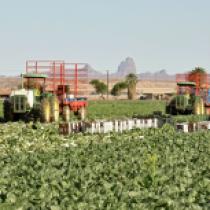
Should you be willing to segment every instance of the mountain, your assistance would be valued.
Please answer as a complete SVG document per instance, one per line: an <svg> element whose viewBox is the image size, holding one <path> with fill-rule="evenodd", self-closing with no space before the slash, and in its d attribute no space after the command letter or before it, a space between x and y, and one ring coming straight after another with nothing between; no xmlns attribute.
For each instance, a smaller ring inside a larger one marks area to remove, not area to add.
<svg viewBox="0 0 210 210"><path fill-rule="evenodd" d="M120 78L118 77L124 77L129 74L131 73L136 74L136 66L134 61L133 58L129 57L126 58L126 59L119 64L117 72L112 75L112 76Z"/></svg>
<svg viewBox="0 0 210 210"><path fill-rule="evenodd" d="M110 80L121 80L125 78L125 76L131 73L137 74L139 80L161 81L175 81L175 75L171 75L167 73L167 71L163 69L154 73L149 72L141 73L137 73L136 66L133 58L129 57L128 57L120 63L116 72L114 73L110 73L109 78L110 76ZM1 77L0 75L0 88L17 88L17 86L21 84L21 80L20 77L10 76L6 76L2 75ZM106 72L103 73L94 69L91 65L88 64L84 66L84 70L88 70L88 78L89 80L94 79L106 79Z"/></svg>
<svg viewBox="0 0 210 210"><path fill-rule="evenodd" d="M120 63L116 72L111 74L110 75L110 79L121 79L126 78L124 77L130 73L138 74L137 75L140 80L143 80L162 81L164 80L167 81L175 81L175 75L169 75L165 69L163 69L154 73L149 72L141 73L137 73L136 66L133 58L129 57L128 57ZM104 79L106 76L105 72L104 74L94 69L89 65L85 66L88 70L89 79Z"/></svg>
<svg viewBox="0 0 210 210"><path fill-rule="evenodd" d="M138 78L141 80L148 80L161 81L165 80L166 81L174 81L176 80L176 76L175 75L171 75L167 73L167 71L163 69L163 70L158 71L154 73L146 72L147 73L142 73L138 74Z"/></svg>
<svg viewBox="0 0 210 210"><path fill-rule="evenodd" d="M94 69L88 64L86 64L84 68L84 69L88 71L88 77L91 78L100 78L106 76L104 74L98 71L97 71Z"/></svg>

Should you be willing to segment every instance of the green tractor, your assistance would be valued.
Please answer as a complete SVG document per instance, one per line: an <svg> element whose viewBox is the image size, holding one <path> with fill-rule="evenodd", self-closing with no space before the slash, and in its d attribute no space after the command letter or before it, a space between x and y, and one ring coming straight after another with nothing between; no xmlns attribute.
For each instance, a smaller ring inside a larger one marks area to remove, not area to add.
<svg viewBox="0 0 210 210"><path fill-rule="evenodd" d="M188 114L203 115L205 112L204 101L202 97L195 94L196 83L194 82L178 82L177 85L178 92L168 103L166 107L166 113L175 115L178 114Z"/></svg>
<svg viewBox="0 0 210 210"><path fill-rule="evenodd" d="M44 92L45 80L48 76L44 74L39 74L28 74L22 75L22 84L22 88L17 90L12 91L9 98L4 101L4 117L5 121L12 121L23 120L27 121L40 119L42 122L59 121L59 102L56 96L50 93ZM36 87L36 84L41 84L33 81L37 80L44 80L44 84L40 87ZM27 83L24 85L23 82L23 78L27 78ZM31 87L30 79L35 83ZM24 89L23 87L26 86Z"/></svg>

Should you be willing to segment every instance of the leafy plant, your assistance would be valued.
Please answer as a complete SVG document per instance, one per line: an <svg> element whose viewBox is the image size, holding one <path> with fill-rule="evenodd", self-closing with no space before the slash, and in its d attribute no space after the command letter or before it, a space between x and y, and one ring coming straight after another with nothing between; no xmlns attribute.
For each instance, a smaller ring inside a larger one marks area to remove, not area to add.
<svg viewBox="0 0 210 210"><path fill-rule="evenodd" d="M116 83L113 87L111 91L111 94L114 96L119 96L122 90L126 89L127 87L127 83L125 82L120 82Z"/></svg>
<svg viewBox="0 0 210 210"><path fill-rule="evenodd" d="M210 132L201 132L190 134L175 133L173 128L168 125L160 129L150 129L129 131L121 134L91 135L76 134L68 137L59 136L57 132L57 125L53 124L46 125L40 124L9 123L0 125L0 209L50 209L54 210L61 209L85 209L167 209L174 210L209 209L209 194L210 184L209 169L210 161L209 156L210 146L209 142Z"/></svg>
<svg viewBox="0 0 210 210"><path fill-rule="evenodd" d="M101 94L102 99L103 97L103 96L107 91L107 85L104 83L96 79L92 80L91 79L90 83L95 89L95 90L97 94Z"/></svg>

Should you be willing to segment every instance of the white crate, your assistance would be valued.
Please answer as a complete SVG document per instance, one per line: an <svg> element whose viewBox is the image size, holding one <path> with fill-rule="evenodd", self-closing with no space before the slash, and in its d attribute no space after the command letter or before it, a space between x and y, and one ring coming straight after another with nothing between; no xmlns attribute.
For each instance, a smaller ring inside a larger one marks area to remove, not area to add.
<svg viewBox="0 0 210 210"><path fill-rule="evenodd" d="M176 124L176 127L177 131L182 131L180 132L188 133L189 132L188 128L188 126L189 128L188 123L180 123Z"/></svg>
<svg viewBox="0 0 210 210"><path fill-rule="evenodd" d="M135 127L137 128L141 128L141 123L140 119L136 119L135 122Z"/></svg>
<svg viewBox="0 0 210 210"><path fill-rule="evenodd" d="M115 120L113 123L114 125L114 130L115 132L119 132L119 122Z"/></svg>
<svg viewBox="0 0 210 210"><path fill-rule="evenodd" d="M155 118L153 119L152 120L152 127L154 128L158 128L158 120L159 119Z"/></svg>
<svg viewBox="0 0 210 210"><path fill-rule="evenodd" d="M103 133L107 133L113 131L113 123L109 121L107 122L103 122Z"/></svg>
<svg viewBox="0 0 210 210"><path fill-rule="evenodd" d="M101 123L100 122L96 122L95 125L96 133L101 133Z"/></svg>
<svg viewBox="0 0 210 210"><path fill-rule="evenodd" d="M127 123L127 130L132 130L134 127L134 120L128 120Z"/></svg>
<svg viewBox="0 0 210 210"><path fill-rule="evenodd" d="M122 121L122 128L123 132L125 130L127 130L127 121Z"/></svg>
<svg viewBox="0 0 210 210"><path fill-rule="evenodd" d="M118 122L118 126L119 132L121 132L122 134L123 130L123 122L121 121Z"/></svg>

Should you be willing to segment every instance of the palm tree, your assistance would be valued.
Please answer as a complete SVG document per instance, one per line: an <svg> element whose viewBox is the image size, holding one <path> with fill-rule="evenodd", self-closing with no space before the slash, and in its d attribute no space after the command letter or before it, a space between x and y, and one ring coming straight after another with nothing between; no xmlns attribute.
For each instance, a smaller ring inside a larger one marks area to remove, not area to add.
<svg viewBox="0 0 210 210"><path fill-rule="evenodd" d="M132 73L128 74L126 77L126 81L128 89L128 99L130 100L134 100L136 95L136 85L138 81L138 79L136 75Z"/></svg>

